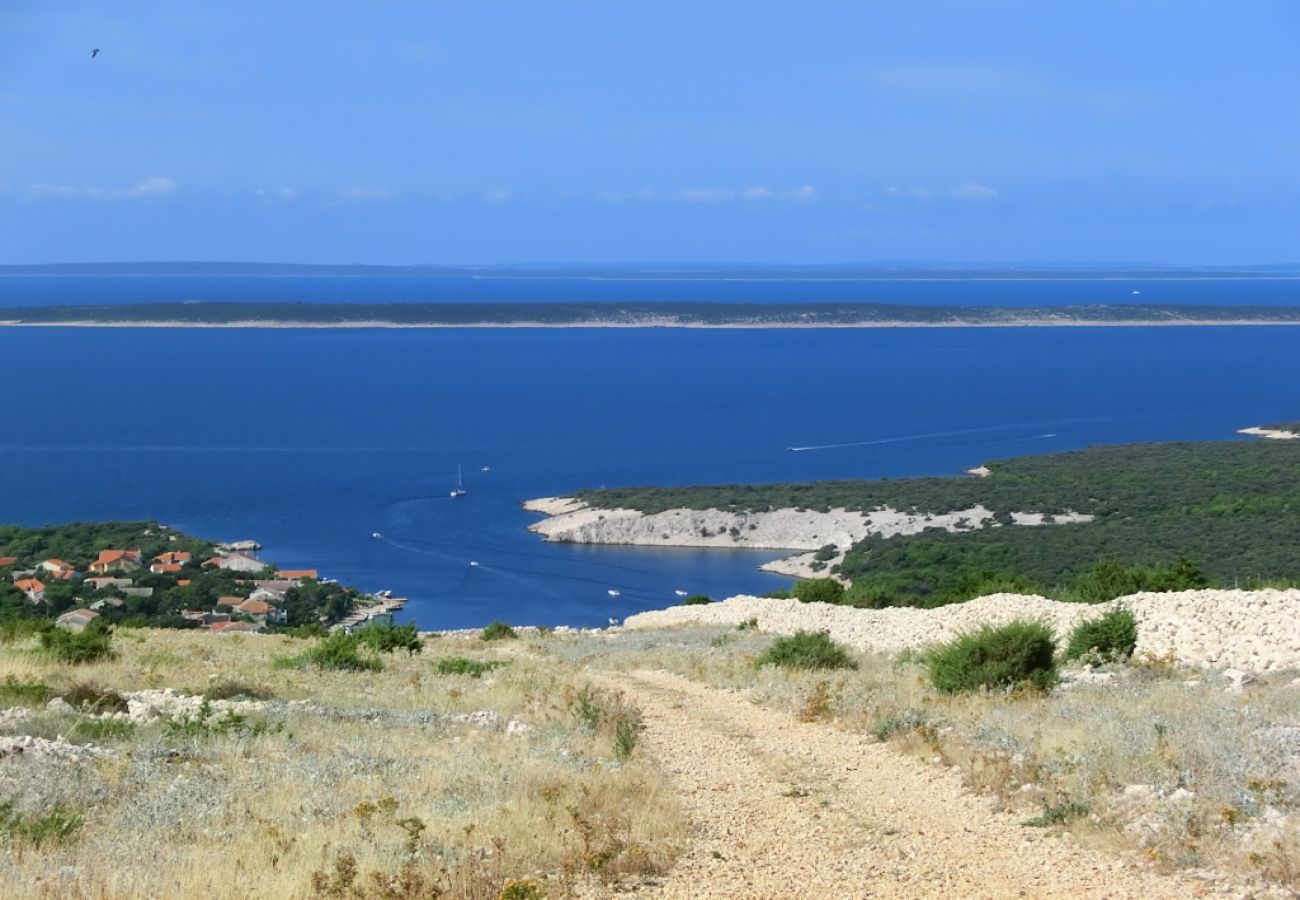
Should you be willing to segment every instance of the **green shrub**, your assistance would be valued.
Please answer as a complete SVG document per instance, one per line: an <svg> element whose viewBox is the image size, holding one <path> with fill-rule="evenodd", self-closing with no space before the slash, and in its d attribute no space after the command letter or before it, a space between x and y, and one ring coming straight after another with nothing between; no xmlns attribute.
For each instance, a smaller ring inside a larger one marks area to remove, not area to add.
<svg viewBox="0 0 1300 900"><path fill-rule="evenodd" d="M1065 824L1073 820L1081 818L1089 814L1090 806L1086 802L1065 800L1051 805L1045 803L1041 814L1026 820L1023 824L1029 827L1046 827Z"/></svg>
<svg viewBox="0 0 1300 900"><path fill-rule="evenodd" d="M922 710L908 709L903 711L885 716L875 721L872 726L872 733L879 741L884 742L896 734L905 733L915 731L929 724L929 715Z"/></svg>
<svg viewBox="0 0 1300 900"><path fill-rule="evenodd" d="M1091 653L1100 661L1110 661L1130 657L1135 650L1137 639L1137 626L1136 619L1131 611L1123 607L1117 607L1102 616L1082 623L1076 627L1072 633L1064 655L1065 660L1073 660Z"/></svg>
<svg viewBox="0 0 1300 900"><path fill-rule="evenodd" d="M340 671L380 671L383 667L381 661L374 658L361 656L359 652L360 640L356 634L350 635L343 632L334 632L298 656L290 658L281 665L291 666L311 665L322 669Z"/></svg>
<svg viewBox="0 0 1300 900"><path fill-rule="evenodd" d="M54 691L42 681L35 679L26 679L20 680L10 673L0 684L0 704L11 706L40 706L54 696Z"/></svg>
<svg viewBox="0 0 1300 900"><path fill-rule="evenodd" d="M1028 684L1040 690L1049 690L1056 680L1055 644L1051 628L1040 622L1017 620L1001 626L986 626L933 649L927 655L926 662L932 684L943 694Z"/></svg>
<svg viewBox="0 0 1300 900"><path fill-rule="evenodd" d="M378 652L390 653L396 650L405 650L411 655L421 652L423 645L414 622L399 626L388 621L384 622L374 622L354 632L363 644Z"/></svg>
<svg viewBox="0 0 1300 900"><path fill-rule="evenodd" d="M713 602L712 598L707 595L701 594L697 594L688 597L683 600L681 605L707 605Z"/></svg>
<svg viewBox="0 0 1300 900"><path fill-rule="evenodd" d="M813 558L815 561L822 562L828 561L836 555L838 547L832 543L823 546L816 551Z"/></svg>
<svg viewBox="0 0 1300 900"><path fill-rule="evenodd" d="M112 629L100 619L88 623L82 631L75 632L50 625L41 632L39 638L42 649L56 661L74 665L86 664L113 658L115 654L112 648Z"/></svg>
<svg viewBox="0 0 1300 900"><path fill-rule="evenodd" d="M52 807L48 813L38 816L23 813L17 810L13 801L0 802L0 836L30 844L38 848L45 844L58 844L71 842L83 823L82 819L69 808L60 804Z"/></svg>
<svg viewBox="0 0 1300 900"><path fill-rule="evenodd" d="M123 740L134 734L135 723L119 719L83 717L66 730L65 738L72 743L99 743L110 740Z"/></svg>
<svg viewBox="0 0 1300 900"><path fill-rule="evenodd" d="M839 581L829 578L820 578L802 580L796 583L792 590L794 598L805 603L818 602L832 604L841 604L845 596L845 588Z"/></svg>
<svg viewBox="0 0 1300 900"><path fill-rule="evenodd" d="M737 624L737 631L758 630L759 621L757 617L751 617Z"/></svg>
<svg viewBox="0 0 1300 900"><path fill-rule="evenodd" d="M480 633L480 640L487 641L506 639L517 639L518 635L514 629L506 623L501 621L493 621L486 626Z"/></svg>
<svg viewBox="0 0 1300 900"><path fill-rule="evenodd" d="M192 738L197 739L234 734L244 734L255 737L268 733L276 733L281 729L281 725L272 726L263 720L252 721L245 715L229 709L219 716L215 715L209 701L204 700L196 714L192 717L167 719L163 726L164 735L175 738Z"/></svg>
<svg viewBox="0 0 1300 900"><path fill-rule="evenodd" d="M477 660L464 657L446 657L436 661L434 667L436 672L441 675L466 675L473 678L478 678L487 673L506 665L505 661L491 660Z"/></svg>
<svg viewBox="0 0 1300 900"><path fill-rule="evenodd" d="M857 663L846 648L831 641L827 632L814 632L800 631L793 635L779 638L754 660L757 667L772 665L794 669L824 669L857 668Z"/></svg>
<svg viewBox="0 0 1300 900"><path fill-rule="evenodd" d="M49 620L37 618L18 617L0 620L0 643L8 644L29 638L40 633L50 626Z"/></svg>

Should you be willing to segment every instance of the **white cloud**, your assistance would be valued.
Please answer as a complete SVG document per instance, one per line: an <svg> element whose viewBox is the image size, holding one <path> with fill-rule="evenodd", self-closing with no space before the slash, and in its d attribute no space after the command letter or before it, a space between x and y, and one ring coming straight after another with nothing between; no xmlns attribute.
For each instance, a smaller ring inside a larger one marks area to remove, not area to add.
<svg viewBox="0 0 1300 900"><path fill-rule="evenodd" d="M1041 75L1033 71L993 64L963 64L924 62L851 70L849 77L873 87L917 99L967 102L976 101L1013 102L1040 101L1049 98L1052 91Z"/></svg>
<svg viewBox="0 0 1300 900"><path fill-rule="evenodd" d="M98 186L79 186L67 184L35 183L26 186L26 192L32 197L86 197L94 199L146 199L159 197L172 193L176 188L176 184L172 179L160 176L148 176L126 188L106 188Z"/></svg>
<svg viewBox="0 0 1300 900"><path fill-rule="evenodd" d="M383 200L390 197L390 191L385 188L379 188L367 186L354 186L343 193L347 199L358 201L370 201Z"/></svg>
<svg viewBox="0 0 1300 900"><path fill-rule="evenodd" d="M287 202L295 200L299 197L296 190L285 186L282 186L276 189L259 189L254 193L258 197L268 199L276 199Z"/></svg>
<svg viewBox="0 0 1300 900"><path fill-rule="evenodd" d="M772 191L768 188L760 185L748 188L744 191L742 195L744 199L754 200L759 199L770 199L773 195Z"/></svg>
<svg viewBox="0 0 1300 900"><path fill-rule="evenodd" d="M487 191L483 194L483 198L487 203L500 204L509 201L511 195L509 191L504 189L493 189Z"/></svg>
<svg viewBox="0 0 1300 900"><path fill-rule="evenodd" d="M960 200L981 201L990 201L999 198L999 193L995 188L973 182L968 182L955 188L951 192L952 197Z"/></svg>
<svg viewBox="0 0 1300 900"><path fill-rule="evenodd" d="M678 192L675 196L678 200L688 203L719 203L733 199L735 195L733 191L728 189L708 188L690 188Z"/></svg>
<svg viewBox="0 0 1300 900"><path fill-rule="evenodd" d="M789 191L784 194L787 199L798 200L810 200L816 198L816 190L810 185L805 185L799 188Z"/></svg>
<svg viewBox="0 0 1300 900"><path fill-rule="evenodd" d="M172 193L176 188L176 184L172 179L159 176L150 176L142 179L131 187L123 191L116 192L115 196L130 198L139 198L156 197Z"/></svg>
<svg viewBox="0 0 1300 900"><path fill-rule="evenodd" d="M649 188L642 188L635 191L625 191L607 190L598 192L594 197L599 203L648 202L654 200L656 196L655 192Z"/></svg>
<svg viewBox="0 0 1300 900"><path fill-rule="evenodd" d="M62 184L54 184L38 183L27 185L26 190L29 195L41 197L64 196L69 196L78 193L78 188L70 185Z"/></svg>

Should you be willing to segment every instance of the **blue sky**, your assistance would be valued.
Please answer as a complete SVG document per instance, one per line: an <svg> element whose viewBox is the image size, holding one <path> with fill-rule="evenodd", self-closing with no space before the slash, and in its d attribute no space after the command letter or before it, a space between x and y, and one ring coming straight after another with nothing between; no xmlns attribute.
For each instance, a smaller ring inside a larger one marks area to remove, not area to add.
<svg viewBox="0 0 1300 900"><path fill-rule="evenodd" d="M838 2L545 0L318 2L4 0L0 7L0 261L225 260L399 263L615 262L1116 261L1247 263L1300 260L1300 3L1245 1Z"/></svg>

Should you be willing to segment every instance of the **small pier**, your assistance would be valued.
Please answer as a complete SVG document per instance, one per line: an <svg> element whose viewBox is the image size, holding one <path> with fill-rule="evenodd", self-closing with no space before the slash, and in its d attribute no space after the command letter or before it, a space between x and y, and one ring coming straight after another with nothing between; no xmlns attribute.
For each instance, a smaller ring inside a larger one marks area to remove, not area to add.
<svg viewBox="0 0 1300 900"><path fill-rule="evenodd" d="M375 619L390 615L394 612L403 608L407 603L406 599L387 596L373 596L374 604L358 608L335 624L331 626L331 631L347 630L367 623Z"/></svg>

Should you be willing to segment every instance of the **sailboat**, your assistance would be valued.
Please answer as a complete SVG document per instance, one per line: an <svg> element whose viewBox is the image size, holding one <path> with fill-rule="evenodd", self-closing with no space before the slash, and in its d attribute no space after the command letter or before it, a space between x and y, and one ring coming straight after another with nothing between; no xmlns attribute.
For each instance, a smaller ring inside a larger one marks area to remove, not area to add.
<svg viewBox="0 0 1300 900"><path fill-rule="evenodd" d="M458 464L458 471L457 486L450 491L450 497L455 498L463 496L467 494L467 490L464 488L463 481L463 472L460 464Z"/></svg>

